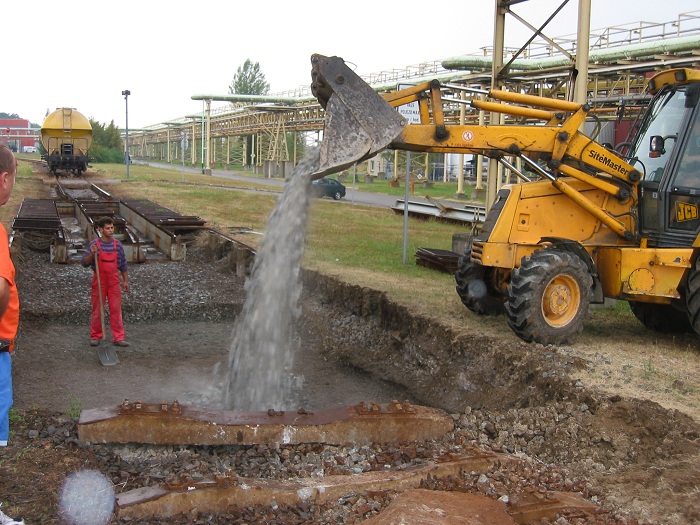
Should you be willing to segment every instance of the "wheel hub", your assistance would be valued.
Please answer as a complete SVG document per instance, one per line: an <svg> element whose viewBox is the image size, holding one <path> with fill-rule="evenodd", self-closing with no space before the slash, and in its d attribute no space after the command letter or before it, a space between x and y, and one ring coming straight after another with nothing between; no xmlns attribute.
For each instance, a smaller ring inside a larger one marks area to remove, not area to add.
<svg viewBox="0 0 700 525"><path fill-rule="evenodd" d="M542 307L545 320L552 326L563 326L570 322L576 314L577 310L577 306L580 300L580 294L576 281L571 277L564 275L560 275L549 283L544 294Z"/></svg>

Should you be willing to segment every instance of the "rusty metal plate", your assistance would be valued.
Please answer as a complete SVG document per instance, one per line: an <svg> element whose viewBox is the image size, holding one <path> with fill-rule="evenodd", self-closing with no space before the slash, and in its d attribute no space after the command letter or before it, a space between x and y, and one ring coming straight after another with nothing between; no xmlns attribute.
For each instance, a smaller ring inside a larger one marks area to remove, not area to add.
<svg viewBox="0 0 700 525"><path fill-rule="evenodd" d="M420 505L424 509L432 504L442 509L431 514L434 520L429 523L463 523L457 519L450 521L444 507L445 499L467 498L467 502L461 499L453 517L470 516L473 520L464 523L487 525L513 523L524 525L545 520L552 521L562 516L569 518L587 518L595 513L597 506L576 493L551 492L524 495L506 506L488 498L473 494L461 494L429 490L416 490L424 480L460 476L462 472L485 473L493 469L496 462L503 464L517 459L466 448L463 456L409 470L364 473L355 475L343 475L287 480L240 478L232 474L205 481L174 483L136 489L116 495L117 518L137 519L157 516L169 517L197 508L200 512L222 513L235 507L265 506L273 502L294 506L306 501L320 504L338 499L348 495L372 491L408 491L407 500L415 503L415 492L425 493ZM398 523L396 511L390 512L393 504L374 519L373 524ZM399 512L401 523L423 525L418 512ZM485 508L488 502L492 515L502 506L497 521L489 521ZM477 512L469 513L470 507Z"/></svg>
<svg viewBox="0 0 700 525"><path fill-rule="evenodd" d="M318 443L337 444L354 443L363 444L375 442L389 443L403 441L436 439L453 430L454 422L448 414L438 409L395 402L383 405L373 403L308 412L303 410L288 412L270 410L266 412L236 412L206 409L171 403L151 404L125 402L121 405L109 408L82 410L78 425L78 435L81 440L94 443L132 443L218 445L236 444L241 445Z"/></svg>
<svg viewBox="0 0 700 525"><path fill-rule="evenodd" d="M506 504L481 494L477 494L419 489L411 489L399 495L378 515L362 521L363 525L506 525L517 525L512 517L508 515Z"/></svg>
<svg viewBox="0 0 700 525"><path fill-rule="evenodd" d="M334 475L321 478L308 478L289 480L242 478L204 481L171 488L167 485L140 488L117 495L117 517L134 519L152 516L170 517L197 507L200 512L221 513L232 507L246 507L258 505L269 505L272 500L279 504L296 505L306 501L318 503L333 501L348 494L369 491L393 490L400 491L418 487L422 481L428 477L458 476L463 471L487 472L497 459L496 454L486 454L474 449L465 451L465 455L450 461L429 464L416 469L384 472L370 472L354 475Z"/></svg>
<svg viewBox="0 0 700 525"><path fill-rule="evenodd" d="M568 519L577 518L585 518L594 514L597 508L595 504L585 499L580 494L563 492L548 492L544 493L526 493L520 496L518 503L514 506L510 512L516 522L523 525L537 522L546 518L551 520L555 516L563 516Z"/></svg>

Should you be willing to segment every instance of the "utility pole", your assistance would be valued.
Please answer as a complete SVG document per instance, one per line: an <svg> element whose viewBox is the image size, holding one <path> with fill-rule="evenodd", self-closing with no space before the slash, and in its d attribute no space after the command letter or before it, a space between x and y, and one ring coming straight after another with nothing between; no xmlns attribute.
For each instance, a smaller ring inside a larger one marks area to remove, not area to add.
<svg viewBox="0 0 700 525"><path fill-rule="evenodd" d="M129 139L128 116L128 96L131 94L129 90L123 90L122 93L125 99L126 113L126 123L125 146L125 152L126 174L126 178L128 179L130 175L129 171L130 169Z"/></svg>

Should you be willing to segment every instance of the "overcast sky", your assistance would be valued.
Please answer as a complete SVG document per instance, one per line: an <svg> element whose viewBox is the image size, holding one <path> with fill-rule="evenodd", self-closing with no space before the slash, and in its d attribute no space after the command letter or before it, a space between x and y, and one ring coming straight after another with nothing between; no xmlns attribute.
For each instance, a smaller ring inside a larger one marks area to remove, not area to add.
<svg viewBox="0 0 700 525"><path fill-rule="evenodd" d="M197 94L226 94L237 69L248 58L259 63L273 94L310 84L310 56L314 53L340 56L356 65L356 71L361 75L475 52L493 43L494 0L443 0L425 5L417 2L398 3L381 0L355 0L351 2L284 1L278 0L248 1L198 0L190 3L159 0L121 0L114 2L71 0L57 1L4 2L1 15L4 66L0 88L0 110L41 125L48 111L68 106L99 122L124 127L126 107L121 91L128 89L129 128L135 129L202 112L202 102L190 99ZM637 22L667 22L691 11L700 16L699 0L592 0L591 29ZM541 25L561 4L563 0L529 0L512 8L535 27ZM552 38L576 33L578 0L570 0L544 33ZM530 34L516 19L507 16L507 45L520 47Z"/></svg>

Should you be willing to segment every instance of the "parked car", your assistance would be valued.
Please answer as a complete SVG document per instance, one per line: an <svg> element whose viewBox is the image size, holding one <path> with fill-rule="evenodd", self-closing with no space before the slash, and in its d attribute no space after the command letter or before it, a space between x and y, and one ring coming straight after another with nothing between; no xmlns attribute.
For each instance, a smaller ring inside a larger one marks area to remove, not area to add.
<svg viewBox="0 0 700 525"><path fill-rule="evenodd" d="M334 179L323 177L312 182L312 188L313 194L317 197L331 197L335 200L339 200L346 195L346 187L338 181Z"/></svg>

